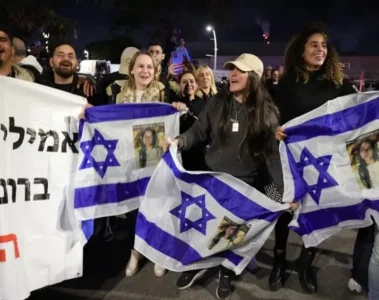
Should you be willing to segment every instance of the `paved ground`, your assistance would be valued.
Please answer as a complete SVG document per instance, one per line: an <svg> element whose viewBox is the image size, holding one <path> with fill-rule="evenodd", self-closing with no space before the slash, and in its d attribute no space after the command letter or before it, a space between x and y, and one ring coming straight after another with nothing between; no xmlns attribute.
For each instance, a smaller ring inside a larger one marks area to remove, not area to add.
<svg viewBox="0 0 379 300"><path fill-rule="evenodd" d="M84 277L38 291L33 293L29 300L47 299L52 300L139 300L170 300L174 299L189 300L193 299L200 300L211 300L216 299L215 294L217 283L214 271L198 285L188 290L180 291L174 287L179 275L171 272L162 278L156 278L153 272L153 265L149 262L134 278L124 278L124 270L128 256L128 245L120 243L118 244L109 244L105 247L97 246L96 255L93 249L87 249ZM356 234L354 231L345 231L320 245L320 252L316 258L315 263L318 273L319 291L313 295L303 294L297 280L297 275L292 266L288 272L289 277L283 289L275 293L269 291L267 281L273 254L273 238L268 240L258 257L259 269L254 275L247 271L235 283L235 290L231 298L233 300L252 300L256 299L279 300L289 299L294 300L322 299L345 300L360 300L367 299L367 294L363 293L359 295L349 291L347 284L350 277L350 272L352 261L352 252ZM300 239L293 233L290 238L290 243L288 257L289 261L294 261L300 253Z"/></svg>

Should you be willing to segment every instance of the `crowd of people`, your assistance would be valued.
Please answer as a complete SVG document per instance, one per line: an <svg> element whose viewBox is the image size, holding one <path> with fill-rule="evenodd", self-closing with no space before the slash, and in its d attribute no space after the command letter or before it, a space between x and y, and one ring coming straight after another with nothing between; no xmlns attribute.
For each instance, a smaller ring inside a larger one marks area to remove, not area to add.
<svg viewBox="0 0 379 300"><path fill-rule="evenodd" d="M322 105L329 100L356 92L339 67L338 54L328 38L326 28L319 24L312 24L303 28L289 43L284 54L284 68L264 68L263 62L254 54L242 54L236 60L228 62L224 66L230 73L227 84L222 89L217 89L213 72L207 65L194 67L182 39L178 49L186 59L182 64L172 61L166 66L164 45L156 41L151 42L145 52L135 48L127 48L122 54L119 72L106 76L95 87L91 80L76 73L78 62L75 48L67 43L58 44L52 49L50 61L51 71L43 71L34 59L26 55L25 46L21 40L14 37L9 29L0 27L0 75L31 81L87 98L89 106L130 103L155 102L171 103L178 110L189 110L181 117L180 135L166 140L165 149L174 142L182 152L183 164L187 170L208 170L228 173L280 202L283 192L283 177L278 147L278 142L286 138L286 134L281 125ZM281 215L275 227L275 247L271 273L268 279L271 290L277 291L283 286L287 267L286 254L289 231L288 226L297 203L292 203L291 210ZM370 230L361 229L357 237L356 248L371 237L373 241L368 273L369 299L379 299L379 285L376 276L379 271L379 239L378 228L375 223ZM315 293L318 287L312 264L318 250L302 247L297 267L300 285L306 293ZM219 270L219 282L216 293L219 299L227 299L232 291L233 272L223 267ZM190 288L207 270L196 270L182 273L177 282L178 289ZM126 270L126 276L134 276L139 270L143 256L133 249ZM355 258L350 285L359 290L363 284L355 274L360 258ZM127 214L128 230L133 238L137 214L137 210ZM154 271L157 276L163 276L167 270L155 264Z"/></svg>

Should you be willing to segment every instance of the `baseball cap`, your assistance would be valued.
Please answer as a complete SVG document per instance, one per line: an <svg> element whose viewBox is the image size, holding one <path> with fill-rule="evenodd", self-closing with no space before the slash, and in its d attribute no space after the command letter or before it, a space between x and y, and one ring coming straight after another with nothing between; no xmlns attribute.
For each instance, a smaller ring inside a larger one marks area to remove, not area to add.
<svg viewBox="0 0 379 300"><path fill-rule="evenodd" d="M225 69L230 69L234 66L240 70L244 72L250 72L252 71L256 73L261 77L263 73L264 67L263 62L256 56L252 54L249 54L245 53L241 55L234 61L230 61L225 63L224 66Z"/></svg>
<svg viewBox="0 0 379 300"><path fill-rule="evenodd" d="M121 56L120 66L119 71L120 74L129 75L129 66L132 59L135 54L140 51L140 50L134 47L127 47L123 52Z"/></svg>

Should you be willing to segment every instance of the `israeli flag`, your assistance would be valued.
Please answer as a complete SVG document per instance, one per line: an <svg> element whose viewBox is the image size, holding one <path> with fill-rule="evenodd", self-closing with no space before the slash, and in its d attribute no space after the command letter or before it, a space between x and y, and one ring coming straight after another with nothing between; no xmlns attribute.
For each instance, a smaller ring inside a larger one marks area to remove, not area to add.
<svg viewBox="0 0 379 300"><path fill-rule="evenodd" d="M177 148L172 144L170 151L166 152L151 178L146 191L145 197L141 203L136 228L135 249L152 261L170 270L179 272L189 270L207 268L222 265L240 274L269 237L278 217L289 205L275 202L243 182L227 174L208 172L190 172L184 170L177 158Z"/></svg>
<svg viewBox="0 0 379 300"><path fill-rule="evenodd" d="M172 137L179 135L179 113L171 105L158 103L143 103L139 104L130 104L110 105L86 109L86 120L81 122L79 130L79 155L75 177L75 193L74 200L76 215L81 220L88 220L101 217L117 215L137 209L141 199L144 195L148 182L163 154L162 144L166 136Z"/></svg>
<svg viewBox="0 0 379 300"><path fill-rule="evenodd" d="M353 94L330 101L313 111L285 124L284 128L288 136L280 146L280 150L285 184L284 201L301 200L301 204L296 212L295 217L291 224L291 228L302 236L306 247L315 246L327 238L345 228L357 228L371 225L373 216L378 222L379 198L379 92Z"/></svg>

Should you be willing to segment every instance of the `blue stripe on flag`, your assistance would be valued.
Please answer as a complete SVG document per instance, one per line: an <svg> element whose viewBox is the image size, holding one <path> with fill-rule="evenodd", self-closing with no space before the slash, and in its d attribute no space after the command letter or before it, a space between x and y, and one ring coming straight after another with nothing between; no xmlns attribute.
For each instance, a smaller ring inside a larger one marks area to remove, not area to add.
<svg viewBox="0 0 379 300"><path fill-rule="evenodd" d="M285 131L288 136L285 140L286 144L301 142L318 136L333 136L357 129L375 120L379 119L379 97L372 100L341 111L336 112L331 114L327 114L307 121L301 124L291 127L285 129Z"/></svg>
<svg viewBox="0 0 379 300"><path fill-rule="evenodd" d="M153 223L148 221L144 215L140 212L138 215L136 225L136 235L147 243L151 247L169 257L179 262L183 265L188 265L203 259L203 257L196 250L186 243L178 238L163 230ZM236 266L244 259L240 256L231 251L226 251L215 255L212 257L219 257L227 259Z"/></svg>
<svg viewBox="0 0 379 300"><path fill-rule="evenodd" d="M107 204L112 203L119 203L137 197L145 195L146 190L150 177L146 177L133 182L125 183L106 184L80 188L75 188L75 196L74 205L75 209L80 208L89 207L97 205Z"/></svg>
<svg viewBox="0 0 379 300"><path fill-rule="evenodd" d="M81 222L81 228L87 240L88 241L91 237L93 235L94 229L94 221L93 219L91 220L86 220Z"/></svg>
<svg viewBox="0 0 379 300"><path fill-rule="evenodd" d="M86 110L86 121L89 123L95 123L111 121L118 121L140 119L157 117L168 116L179 112L170 105L159 103L141 103L139 104L124 104L110 105L95 107L90 108Z"/></svg>
<svg viewBox="0 0 379 300"><path fill-rule="evenodd" d="M195 184L204 188L222 207L241 219L248 221L255 219L262 219L271 222L277 219L282 212L273 212L261 206L231 187L210 174L197 174L197 175L185 173L181 173L179 169L177 168L169 150L163 155L163 159L172 171L175 177L190 184Z"/></svg>
<svg viewBox="0 0 379 300"><path fill-rule="evenodd" d="M361 202L355 205L340 207L323 208L319 210L300 214L297 220L300 228L291 226L291 229L300 235L300 236L312 234L315 231L325 229L336 226L341 223L347 221L364 220L366 216L366 211L370 208L376 211L379 211L379 200L368 200L366 199Z"/></svg>
<svg viewBox="0 0 379 300"><path fill-rule="evenodd" d="M300 175L298 171L296 162L287 144L285 144L288 162L289 166L292 176L292 181L294 185L294 199L292 199L296 202L300 200L304 197L307 192L305 180Z"/></svg>

